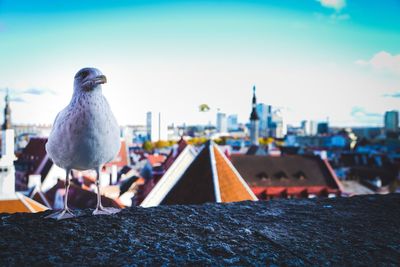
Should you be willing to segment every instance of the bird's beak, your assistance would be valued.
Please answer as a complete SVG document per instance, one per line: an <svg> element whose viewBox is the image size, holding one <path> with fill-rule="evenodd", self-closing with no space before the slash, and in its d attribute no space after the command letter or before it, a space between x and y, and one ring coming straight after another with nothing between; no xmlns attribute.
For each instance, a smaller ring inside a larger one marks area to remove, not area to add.
<svg viewBox="0 0 400 267"><path fill-rule="evenodd" d="M95 78L93 80L95 84L103 84L107 82L106 76L102 75L100 75Z"/></svg>

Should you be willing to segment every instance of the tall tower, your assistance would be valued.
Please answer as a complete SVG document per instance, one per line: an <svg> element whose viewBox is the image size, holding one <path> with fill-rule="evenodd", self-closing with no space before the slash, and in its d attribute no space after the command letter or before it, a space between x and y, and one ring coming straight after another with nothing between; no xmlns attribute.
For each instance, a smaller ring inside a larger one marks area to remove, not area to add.
<svg viewBox="0 0 400 267"><path fill-rule="evenodd" d="M251 125L250 130L250 134L251 144L254 145L259 145L259 116L258 116L256 108L257 104L255 92L256 89L254 85L253 88L253 92L252 105L252 109L250 117L250 123Z"/></svg>
<svg viewBox="0 0 400 267"><path fill-rule="evenodd" d="M150 112L150 111L146 113L146 127L147 141L152 141L152 112Z"/></svg>
<svg viewBox="0 0 400 267"><path fill-rule="evenodd" d="M2 130L11 129L11 110L9 104L9 93L7 88L7 92L5 98L4 118L4 122L2 126Z"/></svg>
<svg viewBox="0 0 400 267"><path fill-rule="evenodd" d="M4 111L4 122L2 126L2 131L0 166L0 198L7 198L15 195L15 173L14 162L16 158L14 154L14 131L11 127L11 110L9 106L9 101L8 90L5 99L6 104Z"/></svg>

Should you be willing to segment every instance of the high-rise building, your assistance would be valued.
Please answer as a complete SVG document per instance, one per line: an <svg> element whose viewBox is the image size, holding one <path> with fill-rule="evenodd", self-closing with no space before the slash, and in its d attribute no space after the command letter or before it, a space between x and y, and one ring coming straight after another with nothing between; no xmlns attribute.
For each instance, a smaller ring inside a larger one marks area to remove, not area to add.
<svg viewBox="0 0 400 267"><path fill-rule="evenodd" d="M259 117L259 133L261 137L267 137L271 135L271 131L270 130L272 126L272 106L261 103L258 103L256 107L257 113Z"/></svg>
<svg viewBox="0 0 400 267"><path fill-rule="evenodd" d="M152 129L152 112L147 112L146 115L146 126L147 140L150 141L151 141Z"/></svg>
<svg viewBox="0 0 400 267"><path fill-rule="evenodd" d="M384 121L384 126L386 131L397 131L399 128L399 112L394 110L390 111L385 112Z"/></svg>
<svg viewBox="0 0 400 267"><path fill-rule="evenodd" d="M252 145L259 145L259 116L258 116L256 108L257 104L255 92L256 88L257 87L253 86L253 91L252 106L252 110L250 116L250 140Z"/></svg>
<svg viewBox="0 0 400 267"><path fill-rule="evenodd" d="M227 121L226 114L224 113L218 112L217 115L217 132L222 133L226 133L228 131L227 126Z"/></svg>
<svg viewBox="0 0 400 267"><path fill-rule="evenodd" d="M272 130L272 136L278 138L282 138L284 137L286 133L286 129L284 124L283 117L280 110L276 110L273 114L272 119L272 126L274 127Z"/></svg>
<svg viewBox="0 0 400 267"><path fill-rule="evenodd" d="M161 112L147 112L146 117L146 129L149 142L150 141L155 142L161 140L168 140L168 127L165 118L161 116Z"/></svg>
<svg viewBox="0 0 400 267"><path fill-rule="evenodd" d="M227 121L227 125L228 131L233 131L238 129L239 127L238 121L238 117L237 114L232 114L228 116Z"/></svg>

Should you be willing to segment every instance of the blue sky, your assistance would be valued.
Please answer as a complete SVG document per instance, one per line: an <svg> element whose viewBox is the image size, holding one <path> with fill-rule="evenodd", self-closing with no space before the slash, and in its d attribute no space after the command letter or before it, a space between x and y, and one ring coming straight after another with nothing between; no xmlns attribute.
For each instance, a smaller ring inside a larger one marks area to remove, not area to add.
<svg viewBox="0 0 400 267"><path fill-rule="evenodd" d="M14 123L51 123L58 111L68 104L72 91L73 76L80 68L88 66L98 67L108 77L109 83L105 85L103 91L109 101L120 124L144 124L146 111L161 111L170 123L202 123L215 120L215 113L218 109L229 114L236 113L241 121L247 121L250 112L251 88L255 83L259 101L281 107L287 123L296 124L302 119L323 120L329 117L331 124L340 126L361 125L382 125L384 111L400 108L400 1L342 0L204 1L0 1L0 89L10 88L13 100L12 107ZM209 104L212 108L209 114L199 114L197 106L203 103Z"/></svg>

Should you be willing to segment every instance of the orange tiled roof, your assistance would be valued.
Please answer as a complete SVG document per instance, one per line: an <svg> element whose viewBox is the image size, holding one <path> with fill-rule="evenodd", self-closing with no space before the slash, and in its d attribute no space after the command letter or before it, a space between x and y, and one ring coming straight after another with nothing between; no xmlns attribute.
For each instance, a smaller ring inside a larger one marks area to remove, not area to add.
<svg viewBox="0 0 400 267"><path fill-rule="evenodd" d="M17 193L16 198L14 199L0 200L0 213L12 213L23 212L34 213L44 211L48 209L48 208L41 204L27 197Z"/></svg>
<svg viewBox="0 0 400 267"><path fill-rule="evenodd" d="M252 196L239 179L237 175L233 170L228 164L214 144L213 148L216 162L216 167L218 175L218 179L221 197L221 202L231 202L249 200L254 200L253 196Z"/></svg>

